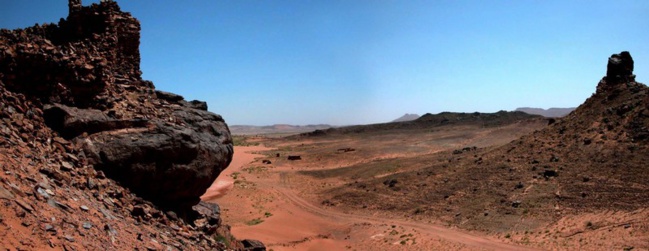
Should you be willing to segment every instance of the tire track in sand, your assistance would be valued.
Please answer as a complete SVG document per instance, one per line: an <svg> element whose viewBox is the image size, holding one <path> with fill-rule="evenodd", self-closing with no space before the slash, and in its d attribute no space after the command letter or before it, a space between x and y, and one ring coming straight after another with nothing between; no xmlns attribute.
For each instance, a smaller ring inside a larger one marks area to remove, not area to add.
<svg viewBox="0 0 649 251"><path fill-rule="evenodd" d="M345 223L360 223L383 224L399 225L415 229L422 233L438 237L438 238L462 244L471 247L496 250L541 250L534 248L505 243L453 229L428 223L422 223L376 217L343 213L324 209L314 205L297 195L291 185L289 174L288 172L279 172L280 182L280 187L274 187L278 194L283 196L285 199L298 208L318 216Z"/></svg>

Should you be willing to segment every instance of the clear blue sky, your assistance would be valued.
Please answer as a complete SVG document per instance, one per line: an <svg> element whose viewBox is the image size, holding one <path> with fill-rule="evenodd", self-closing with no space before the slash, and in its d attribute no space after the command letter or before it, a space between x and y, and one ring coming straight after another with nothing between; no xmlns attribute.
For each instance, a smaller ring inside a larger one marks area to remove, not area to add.
<svg viewBox="0 0 649 251"><path fill-rule="evenodd" d="M545 108L578 106L595 91L596 84L605 73L607 57L623 50L629 50L635 61L635 73L641 83L649 78L649 1L562 1L518 0L507 1L477 0L468 1L334 0L311 1L303 0L240 0L138 1L118 1L123 11L131 12L142 23L141 49L143 77L154 82L158 89L181 94L187 99L207 100L210 110L223 116L229 124L267 125L280 123L297 124L325 123L337 125L387 122L406 113L471 112L492 112L526 106ZM67 15L67 0L16 1L3 0L0 6L0 28L16 28L30 26L36 23L55 22ZM84 6L94 2L85 0Z"/></svg>

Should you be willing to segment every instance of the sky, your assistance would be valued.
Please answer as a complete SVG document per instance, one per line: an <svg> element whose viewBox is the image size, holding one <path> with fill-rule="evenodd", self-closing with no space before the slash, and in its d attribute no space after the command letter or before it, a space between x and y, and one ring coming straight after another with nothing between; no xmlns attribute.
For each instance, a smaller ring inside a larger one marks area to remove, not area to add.
<svg viewBox="0 0 649 251"><path fill-rule="evenodd" d="M140 20L142 29L140 47L143 78L154 82L157 89L183 95L186 99L207 101L210 111L222 115L229 125L316 124L348 125L388 122L406 113L473 112L493 112L521 107L576 107L593 93L598 82L606 73L607 57L627 49L634 58L637 81L645 83L649 78L649 1L523 0L438 0L434 1L368 0L253 0L133 1L117 1L122 9ZM12 29L53 22L68 15L67 0L0 0L0 28ZM84 6L99 1L84 0Z"/></svg>

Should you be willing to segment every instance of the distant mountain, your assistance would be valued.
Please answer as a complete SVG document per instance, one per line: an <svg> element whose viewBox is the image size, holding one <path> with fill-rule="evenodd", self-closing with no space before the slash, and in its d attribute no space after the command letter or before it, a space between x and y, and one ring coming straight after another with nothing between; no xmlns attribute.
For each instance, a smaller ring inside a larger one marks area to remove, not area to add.
<svg viewBox="0 0 649 251"><path fill-rule="evenodd" d="M406 113L406 114L392 121L393 122L399 122L410 121L418 119L420 116L417 114L410 114Z"/></svg>
<svg viewBox="0 0 649 251"><path fill-rule="evenodd" d="M236 125L228 126L232 134L237 135L265 134L271 134L294 133L299 133L308 132L316 130L321 130L326 129L334 127L327 124L309 125L299 126L301 125L275 124L276 125L262 126L240 125Z"/></svg>
<svg viewBox="0 0 649 251"><path fill-rule="evenodd" d="M566 116L567 115L571 112L576 109L575 107L567 108L551 108L547 109L526 107L520 107L522 108L518 108L514 111L526 112L525 113L536 115L540 115L546 117L553 117L553 118Z"/></svg>

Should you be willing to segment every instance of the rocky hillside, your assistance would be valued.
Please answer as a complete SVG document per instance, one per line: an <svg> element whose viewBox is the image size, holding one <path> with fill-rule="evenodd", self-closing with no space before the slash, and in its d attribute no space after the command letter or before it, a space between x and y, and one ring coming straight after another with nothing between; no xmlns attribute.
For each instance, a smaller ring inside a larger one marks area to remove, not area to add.
<svg viewBox="0 0 649 251"><path fill-rule="evenodd" d="M633 60L627 51L609 57L607 75L598 83L596 92L568 116L551 121L549 126L496 149L473 149L469 148L437 154L431 157L429 166L416 171L400 173L353 185L360 187L356 193L345 190L334 191L331 201L360 206L372 199L374 208L395 212L412 211L415 218L425 219L433 217L464 228L501 232L520 231L542 231L546 225L563 217L588 212L616 211L627 212L649 207L648 163L649 159L649 89L646 85L636 82L633 73ZM646 236L642 237L645 244L642 248L647 248ZM385 186L393 182L395 186Z"/></svg>
<svg viewBox="0 0 649 251"><path fill-rule="evenodd" d="M199 198L231 160L233 152L232 141L227 125L219 115L208 112L206 102L186 101L181 96L156 90L152 82L141 79L139 49L140 23L128 13L122 12L115 1L107 1L82 7L80 0L69 0L69 17L57 23L14 30L0 29L0 146L0 201L4 202L0 210L0 246L12 250L54 249L59 250L121 250L128 249L151 250L187 250L264 248L255 241L237 242L229 233L228 227L220 221L218 205L200 202Z"/></svg>

